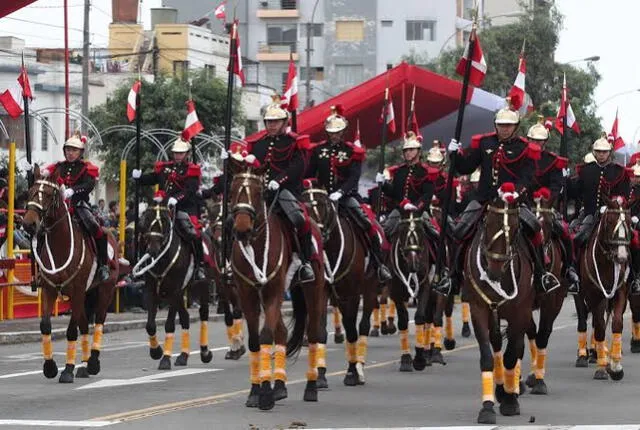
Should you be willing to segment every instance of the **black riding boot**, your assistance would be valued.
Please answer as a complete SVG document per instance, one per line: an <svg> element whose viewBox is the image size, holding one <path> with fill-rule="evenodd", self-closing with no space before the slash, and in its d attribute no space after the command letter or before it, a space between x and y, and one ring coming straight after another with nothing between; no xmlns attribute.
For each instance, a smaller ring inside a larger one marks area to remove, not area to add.
<svg viewBox="0 0 640 430"><path fill-rule="evenodd" d="M97 270L98 278L100 282L104 282L108 280L110 275L108 264L108 253L107 248L108 244L107 237L104 233L100 238L96 240L98 263L99 266Z"/></svg>
<svg viewBox="0 0 640 430"><path fill-rule="evenodd" d="M308 233L301 236L303 237L299 236L300 244L300 253L301 265L298 271L298 275L301 283L309 283L315 281L315 274L312 267L310 263L311 258L314 252L311 232Z"/></svg>
<svg viewBox="0 0 640 430"><path fill-rule="evenodd" d="M629 294L635 296L640 295L640 249L631 249L631 258L632 278L632 282L630 283Z"/></svg>
<svg viewBox="0 0 640 430"><path fill-rule="evenodd" d="M377 270L377 275L380 282L384 282L388 281L392 279L392 275L388 267L383 263L383 259L381 246L377 233L375 237L371 237L371 250L372 262L374 266Z"/></svg>
<svg viewBox="0 0 640 430"><path fill-rule="evenodd" d="M553 273L547 271L544 265L544 256L542 247L536 247L528 240L533 259L534 267L534 282L537 290L543 293L547 293L560 286L560 283Z"/></svg>
<svg viewBox="0 0 640 430"><path fill-rule="evenodd" d="M569 238L561 237L565 253L564 263L566 268L565 277L568 281L569 284L568 291L569 294L579 294L580 279L575 266L573 250L573 241Z"/></svg>
<svg viewBox="0 0 640 430"><path fill-rule="evenodd" d="M194 280L199 281L206 279L206 277L203 266L203 244L201 238L196 237L192 243L194 254Z"/></svg>

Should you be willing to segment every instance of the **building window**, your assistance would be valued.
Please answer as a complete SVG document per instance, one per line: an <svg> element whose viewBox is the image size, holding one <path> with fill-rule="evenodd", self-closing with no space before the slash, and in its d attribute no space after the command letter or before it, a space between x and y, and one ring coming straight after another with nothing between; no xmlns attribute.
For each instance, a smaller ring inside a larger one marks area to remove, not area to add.
<svg viewBox="0 0 640 430"><path fill-rule="evenodd" d="M339 41L352 42L356 42L363 41L364 37L364 21L336 21L336 40Z"/></svg>
<svg viewBox="0 0 640 430"><path fill-rule="evenodd" d="M406 40L410 41L419 40L435 41L435 31L436 21L431 21L422 20L420 21L406 21Z"/></svg>
<svg viewBox="0 0 640 430"><path fill-rule="evenodd" d="M173 61L173 75L175 78L179 78L186 77L189 67L189 61Z"/></svg>
<svg viewBox="0 0 640 430"><path fill-rule="evenodd" d="M337 85L342 86L350 86L358 84L364 81L364 66L361 64L357 65L336 65L336 79Z"/></svg>
<svg viewBox="0 0 640 430"><path fill-rule="evenodd" d="M315 23L311 24L311 31L310 33L311 37L322 37L324 24L322 23ZM307 32L308 24L302 24L300 25L301 31L301 37L307 38Z"/></svg>
<svg viewBox="0 0 640 430"><path fill-rule="evenodd" d="M474 0L463 0L463 12L462 16L463 18L471 20L473 15L474 7Z"/></svg>
<svg viewBox="0 0 640 430"><path fill-rule="evenodd" d="M291 46L295 48L298 36L297 35L297 25L267 25L267 45L278 45Z"/></svg>
<svg viewBox="0 0 640 430"><path fill-rule="evenodd" d="M310 79L316 81L323 81L324 79L324 67L311 67L311 74ZM306 81L307 77L307 68L305 67L301 67L300 70L300 78L301 80Z"/></svg>
<svg viewBox="0 0 640 430"><path fill-rule="evenodd" d="M274 89L279 93L282 94L285 85L288 72L288 65L285 63L281 64L271 64L266 66L266 84Z"/></svg>
<svg viewBox="0 0 640 430"><path fill-rule="evenodd" d="M205 64L204 68L205 72L206 79L214 79L216 75L216 66L214 65Z"/></svg>
<svg viewBox="0 0 640 430"><path fill-rule="evenodd" d="M381 26L384 27L392 27L393 25L393 21L391 20L382 20L381 22Z"/></svg>
<svg viewBox="0 0 640 430"><path fill-rule="evenodd" d="M50 123L49 118L50 117L43 117L42 120L41 142L41 151L46 152L44 151L48 151L48 140L49 132L48 127Z"/></svg>

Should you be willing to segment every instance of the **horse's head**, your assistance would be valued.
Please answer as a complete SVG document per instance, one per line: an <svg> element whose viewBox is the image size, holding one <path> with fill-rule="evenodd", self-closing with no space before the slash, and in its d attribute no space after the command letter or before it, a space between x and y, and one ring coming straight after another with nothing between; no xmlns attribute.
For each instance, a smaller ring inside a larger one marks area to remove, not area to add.
<svg viewBox="0 0 640 430"><path fill-rule="evenodd" d="M486 271L491 280L499 281L506 269L507 265L514 257L514 243L519 230L519 201L520 197L512 183L505 183L500 187L498 196L488 205L484 220L481 246L482 254L488 263Z"/></svg>
<svg viewBox="0 0 640 430"><path fill-rule="evenodd" d="M627 262L629 257L629 253L628 249L630 244L631 238L630 215L627 203L624 197L617 196L610 199L606 197L604 199L605 205L601 209L601 216L598 228L599 234L597 240L614 262L622 264Z"/></svg>
<svg viewBox="0 0 640 430"><path fill-rule="evenodd" d="M168 244L171 238L173 225L172 219L172 215L166 206L158 202L147 208L140 220L139 226L142 233L141 240L145 246L145 250L151 257L156 258Z"/></svg>
<svg viewBox="0 0 640 430"><path fill-rule="evenodd" d="M310 179L304 179L304 190L302 196L302 200L309 210L308 211L310 216L317 224L324 233L329 229L331 225L335 223L337 219L337 213L334 206L328 196L328 192L323 189L315 187L314 180Z"/></svg>
<svg viewBox="0 0 640 430"><path fill-rule="evenodd" d="M426 235L421 218L417 216L412 212L406 212L400 221L397 232L397 238L400 242L400 249L408 271L416 273L421 272L426 265L427 261L425 245Z"/></svg>
<svg viewBox="0 0 640 430"><path fill-rule="evenodd" d="M41 171L38 165L34 166L34 182L28 192L28 197L27 210L23 219L23 224L26 231L32 235L41 228L43 221L55 222L60 216L60 210L65 209L63 198L63 188L60 183L59 175L55 172L51 174L48 170Z"/></svg>
<svg viewBox="0 0 640 430"><path fill-rule="evenodd" d="M240 156L241 158L233 156L230 159L230 166L233 177L230 190L230 202L233 219L233 228L234 234L238 240L246 240L253 234L260 214L267 216L262 213L264 202L263 191L264 193L264 178L265 168L260 166L260 164L253 155Z"/></svg>
<svg viewBox="0 0 640 430"><path fill-rule="evenodd" d="M539 220L542 227L541 231L543 238L543 242L547 242L550 238L555 216L555 212L553 208L553 201L551 198L551 192L547 187L543 187L533 193L534 206L536 218Z"/></svg>

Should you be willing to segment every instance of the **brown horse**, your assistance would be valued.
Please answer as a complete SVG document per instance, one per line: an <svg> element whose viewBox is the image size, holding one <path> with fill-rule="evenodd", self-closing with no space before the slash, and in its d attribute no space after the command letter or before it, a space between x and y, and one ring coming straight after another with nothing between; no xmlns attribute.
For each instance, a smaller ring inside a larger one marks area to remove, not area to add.
<svg viewBox="0 0 640 430"><path fill-rule="evenodd" d="M545 395L548 391L544 380L548 341L552 331L554 322L560 312L567 293L567 283L562 281L560 287L546 293L538 293L536 297L535 308L539 308L539 323L537 327L533 318L527 333L531 358L531 370L526 382L527 386L531 387L531 394ZM549 197L545 198L545 193L534 194L535 208L535 214L541 224L542 245L546 268L559 279L562 279L563 261L562 246L559 239L552 234L553 227L557 214L553 208L553 202Z"/></svg>
<svg viewBox="0 0 640 430"><path fill-rule="evenodd" d="M186 366L190 353L190 318L185 306L184 294L188 288L199 297L200 333L199 339L201 362L208 363L214 358L208 347L208 330L209 298L208 281L192 281L192 275L195 268L190 242L179 235L174 221L175 211L157 202L145 211L140 221L141 244L144 254L133 269L132 273L134 277L144 276L145 286L147 293L147 321L146 328L149 338L150 355L153 360L160 360L158 370L171 370L171 358L175 334L175 318L178 314L181 327L181 352L175 361L175 366ZM165 339L163 347L159 344L156 333L156 318L158 307L162 301L167 302L169 307L165 324Z"/></svg>
<svg viewBox="0 0 640 430"><path fill-rule="evenodd" d="M624 374L621 362L622 345L623 314L626 307L627 297L626 279L628 278L630 253L629 249L631 238L630 215L624 199L619 196L610 200L605 198L605 203L596 227L579 259L582 286L579 297L592 314L597 356L597 369L594 375L594 379L607 380L609 375L614 380L621 380ZM612 322L612 340L610 358L610 364L605 341L606 332L605 311ZM586 330L582 336L586 345ZM586 319L584 325L586 329Z"/></svg>
<svg viewBox="0 0 640 430"><path fill-rule="evenodd" d="M375 271L368 267L369 256L367 250L370 246L364 234L350 218L341 213L336 206L329 198L326 190L315 188L307 188L303 193L303 200L307 206L311 217L321 229L323 239L325 268L325 280L328 285L341 314L347 340L346 351L348 366L343 382L347 387L365 384L364 367L366 357L371 315L377 299L377 285ZM361 296L363 300L362 315L358 327L357 322ZM326 372L326 368L318 371L322 373Z"/></svg>
<svg viewBox="0 0 640 430"><path fill-rule="evenodd" d="M82 361L86 365L77 369L76 377L83 378L98 374L100 370L99 356L102 343L103 328L108 308L114 296L120 261L118 257L118 248L112 235L107 231L110 251L110 278L101 284L94 279L97 266L96 250L92 240L73 218L63 199L63 189L58 183L58 173L46 178L41 176L39 166L34 167L34 183L29 192L29 199L23 225L32 234L34 255L38 265L39 275L36 279L38 287L42 289L43 311L40 325L42 336L42 347L44 358L43 373L48 378L54 378L59 371L53 357L53 351L51 337L51 315L57 296L70 300L72 313L66 334L67 342L66 365L59 378L60 383L71 383L74 379L73 373L76 361L76 345L79 327L81 338ZM89 324L85 309L85 301L95 300L95 322L92 345L89 342Z"/></svg>
<svg viewBox="0 0 640 430"><path fill-rule="evenodd" d="M520 411L518 402L520 358L524 352L524 334L530 325L535 293L532 283L532 263L528 248L520 228L517 196L507 184L503 184L500 197L495 198L488 206L482 223L479 227L466 254L464 279L471 310L471 315L475 336L479 345L482 376L482 407L477 420L482 424L496 424L496 414L493 408L496 396L500 404L501 415L518 415ZM500 330L500 319L506 320L508 324L506 333L508 341L503 360L502 349L503 339ZM494 381L496 386L494 397Z"/></svg>
<svg viewBox="0 0 640 430"><path fill-rule="evenodd" d="M326 338L326 328L323 324L327 301L322 263L317 255L311 262L316 277L313 283L301 285L293 278L300 261L294 256L292 228L281 216L273 214L268 210L263 187L265 167L254 167L243 159L239 161L234 159L230 164L233 175L230 191L230 204L233 221L234 240L231 257L234 281L238 289L242 310L247 324L249 337L251 390L246 403L247 407L258 407L263 410L272 409L276 401L287 397L286 382L286 357L296 354L301 348L306 328L309 348L307 378L304 396L304 401L317 401L317 363L318 343ZM287 342L287 329L283 321L281 309L286 287L291 283L294 328ZM322 256L322 244L317 226L311 225L318 251ZM275 368L272 373L272 350L275 342ZM260 331L260 314L264 312L264 325ZM275 381L273 388L271 384L272 377Z"/></svg>

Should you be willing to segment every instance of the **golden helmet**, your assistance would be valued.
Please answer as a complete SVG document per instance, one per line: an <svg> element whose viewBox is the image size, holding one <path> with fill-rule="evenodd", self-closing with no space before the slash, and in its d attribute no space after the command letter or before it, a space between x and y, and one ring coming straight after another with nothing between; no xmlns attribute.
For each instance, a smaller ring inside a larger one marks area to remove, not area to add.
<svg viewBox="0 0 640 430"><path fill-rule="evenodd" d="M405 136L403 145L402 150L413 149L421 149L422 145L415 133L412 131L408 131Z"/></svg>
<svg viewBox="0 0 640 430"><path fill-rule="evenodd" d="M544 141L548 140L550 135L549 131L545 125L544 121L544 117L540 116L538 118L538 123L530 127L526 136L530 139L540 141Z"/></svg>
<svg viewBox="0 0 640 430"><path fill-rule="evenodd" d="M596 161L595 157L592 152L590 152L586 154L583 159L584 163L588 164Z"/></svg>
<svg viewBox="0 0 640 430"><path fill-rule="evenodd" d="M191 150L191 144L180 136L174 142L170 151L180 153L187 152Z"/></svg>
<svg viewBox="0 0 640 430"><path fill-rule="evenodd" d="M603 133L601 137L594 142L593 147L592 146L593 151L609 151L613 150L611 142L608 139L606 133Z"/></svg>
<svg viewBox="0 0 640 430"><path fill-rule="evenodd" d="M508 105L498 111L495 117L495 121L494 121L496 125L517 125L520 121L519 112L512 109L511 105L511 101L509 97L505 98Z"/></svg>
<svg viewBox="0 0 640 430"><path fill-rule="evenodd" d="M326 118L325 123L325 128L326 132L331 133L337 133L342 131L346 129L348 125L348 121L343 115L344 111L342 105L337 105L331 106L331 114Z"/></svg>
<svg viewBox="0 0 640 430"><path fill-rule="evenodd" d="M438 164L442 163L445 158L439 141L434 139L432 148L429 149L427 157L427 161L431 163Z"/></svg>
<svg viewBox="0 0 640 430"><path fill-rule="evenodd" d="M277 94L272 97L272 103L267 106L263 119L266 121L269 120L284 120L288 119L288 114L286 110L281 107L281 99Z"/></svg>
<svg viewBox="0 0 640 430"><path fill-rule="evenodd" d="M85 149L86 137L81 135L80 131L76 131L65 143L62 147L71 147L83 150Z"/></svg>
<svg viewBox="0 0 640 430"><path fill-rule="evenodd" d="M481 174L481 171L478 167L469 177L469 182L474 183L475 183L479 182Z"/></svg>

